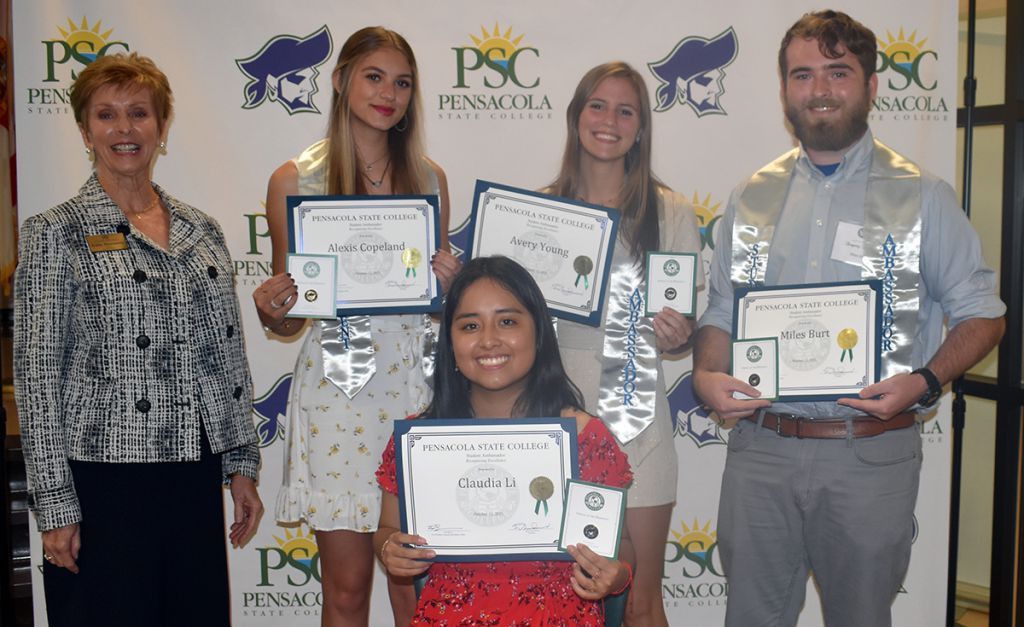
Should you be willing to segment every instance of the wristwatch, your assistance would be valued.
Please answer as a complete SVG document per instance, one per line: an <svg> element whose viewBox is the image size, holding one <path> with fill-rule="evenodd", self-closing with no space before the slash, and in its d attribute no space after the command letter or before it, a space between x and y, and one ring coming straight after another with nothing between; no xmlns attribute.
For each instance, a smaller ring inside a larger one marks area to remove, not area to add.
<svg viewBox="0 0 1024 627"><path fill-rule="evenodd" d="M919 399L918 404L922 407L931 407L938 401L942 394L942 387L936 375L929 368L920 368L913 371L911 374L916 374L922 376L927 383L928 389L924 395Z"/></svg>

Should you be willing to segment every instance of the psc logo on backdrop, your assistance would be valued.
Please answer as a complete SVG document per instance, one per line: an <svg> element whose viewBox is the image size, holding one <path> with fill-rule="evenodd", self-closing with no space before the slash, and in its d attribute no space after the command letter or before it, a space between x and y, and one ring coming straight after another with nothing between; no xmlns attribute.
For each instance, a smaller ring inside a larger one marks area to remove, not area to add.
<svg viewBox="0 0 1024 627"><path fill-rule="evenodd" d="M481 36L468 35L474 45L452 46L454 79L450 92L438 94L438 118L444 120L529 120L552 119L552 108L547 94L538 91L541 85L541 50L524 42L525 34L515 34L512 26L502 29L496 22L491 32L484 26L480 26Z"/></svg>
<svg viewBox="0 0 1024 627"><path fill-rule="evenodd" d="M879 38L876 71L878 75L878 93L872 105L871 119L882 121L947 121L950 109L945 100L937 91L938 86L939 54L927 45L928 37L919 38L916 29L906 36L904 28L900 26L895 37L888 29L885 39Z"/></svg>
<svg viewBox="0 0 1024 627"><path fill-rule="evenodd" d="M325 25L316 31L304 37L289 35L278 35L263 44L259 51L249 57L235 60L236 65L243 74L250 79L243 89L244 102L242 109L254 109L267 102L277 102L290 114L307 112L320 113L313 99L319 90L317 80L320 74L318 68L330 59L334 47L329 29Z"/></svg>
<svg viewBox="0 0 1024 627"><path fill-rule="evenodd" d="M91 23L84 15L77 24L68 16L66 27L56 26L61 38L41 40L44 67L39 86L27 87L27 114L71 114L69 90L79 71L98 58L113 53L131 51L126 42L111 38L114 29L104 27L100 18Z"/></svg>
<svg viewBox="0 0 1024 627"><path fill-rule="evenodd" d="M727 114L719 99L725 94L724 79L726 75L725 68L735 60L738 52L738 40L732 26L710 39L698 36L686 36L662 60L646 64L659 83L655 96L655 112L669 111L676 103L689 106L698 117L711 114Z"/></svg>
<svg viewBox="0 0 1024 627"><path fill-rule="evenodd" d="M285 537L273 536L276 545L254 548L259 557L258 582L254 586L250 584L241 592L242 602L242 615L248 617L280 617L319 616L322 604L321 580L318 549L313 532L304 525L292 528L282 528Z"/></svg>
<svg viewBox="0 0 1024 627"><path fill-rule="evenodd" d="M709 520L702 525L695 517L691 526L680 520L678 528L671 529L666 544L662 596L665 607L725 607L730 586L724 576L717 548L717 534Z"/></svg>

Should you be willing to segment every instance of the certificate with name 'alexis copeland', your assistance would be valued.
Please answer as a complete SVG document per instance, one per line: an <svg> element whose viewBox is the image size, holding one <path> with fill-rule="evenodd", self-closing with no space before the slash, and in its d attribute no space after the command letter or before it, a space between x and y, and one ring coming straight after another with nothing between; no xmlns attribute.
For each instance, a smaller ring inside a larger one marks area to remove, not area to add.
<svg viewBox="0 0 1024 627"><path fill-rule="evenodd" d="M426 538L426 547L437 552L436 561L559 560L572 559L558 549L567 481L577 477L577 437L575 420L558 418L530 419L407 420L395 422L395 445L399 503L402 531Z"/></svg>
<svg viewBox="0 0 1024 627"><path fill-rule="evenodd" d="M429 261L440 241L438 196L288 196L289 253L334 255L337 259L335 302L337 316L378 313L410 313L436 311L441 307L440 288Z"/></svg>
<svg viewBox="0 0 1024 627"><path fill-rule="evenodd" d="M472 257L499 255L507 256L524 266L537 282L553 315L593 326L600 326L603 297L615 241L619 214L616 210L569 200L485 181L477 181L473 205L470 248Z"/></svg>
<svg viewBox="0 0 1024 627"><path fill-rule="evenodd" d="M823 401L855 396L865 387L878 381L880 372L881 318L881 282L873 281L789 286L737 288L735 292L734 340L771 337L778 337L778 396L782 401Z"/></svg>

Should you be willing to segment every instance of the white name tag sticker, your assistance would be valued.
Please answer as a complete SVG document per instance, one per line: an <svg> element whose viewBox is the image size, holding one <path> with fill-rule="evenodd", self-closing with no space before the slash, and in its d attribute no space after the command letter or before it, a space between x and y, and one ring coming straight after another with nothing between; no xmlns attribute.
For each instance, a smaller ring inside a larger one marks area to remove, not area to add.
<svg viewBox="0 0 1024 627"><path fill-rule="evenodd" d="M837 225L831 256L831 259L858 267L862 266L863 260L863 244L862 225L841 221Z"/></svg>

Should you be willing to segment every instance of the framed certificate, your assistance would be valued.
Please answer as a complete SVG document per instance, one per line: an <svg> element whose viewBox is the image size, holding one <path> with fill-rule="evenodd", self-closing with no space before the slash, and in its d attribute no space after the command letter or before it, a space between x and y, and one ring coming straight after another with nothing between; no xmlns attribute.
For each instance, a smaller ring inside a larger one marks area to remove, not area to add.
<svg viewBox="0 0 1024 627"><path fill-rule="evenodd" d="M697 255L693 253L675 253L647 252L645 315L651 318L665 307L669 307L686 316L695 315L697 266Z"/></svg>
<svg viewBox="0 0 1024 627"><path fill-rule="evenodd" d="M376 313L408 313L438 311L441 306L440 287L429 262L440 241L439 206L437 196L288 196L289 253L306 255L334 255L337 260L335 306L337 316Z"/></svg>
<svg viewBox="0 0 1024 627"><path fill-rule="evenodd" d="M288 254L286 262L286 269L296 283L298 294L296 303L285 316L289 317L329 319L336 317L337 257L333 255L310 255Z"/></svg>
<svg viewBox="0 0 1024 627"><path fill-rule="evenodd" d="M862 388L878 381L880 372L881 318L881 282L873 281L771 287L739 288L735 289L734 340L771 337L778 337L779 365L778 369L779 399L785 401L824 401L856 396Z"/></svg>
<svg viewBox="0 0 1024 627"><path fill-rule="evenodd" d="M732 346L732 376L745 382L759 391L762 395L756 398L767 400L774 400L778 398L779 375L778 338L757 338L733 341ZM754 398L738 391L733 391L733 398L747 400Z"/></svg>
<svg viewBox="0 0 1024 627"><path fill-rule="evenodd" d="M470 561L561 560L572 559L558 548L567 481L577 477L577 437L575 420L558 418L522 419L405 420L394 423L398 492L402 530L426 538L438 561Z"/></svg>
<svg viewBox="0 0 1024 627"><path fill-rule="evenodd" d="M626 506L626 490L602 485L570 480L567 487L565 511L559 543L559 548L564 551L568 545L582 543L598 554L611 559L617 559Z"/></svg>
<svg viewBox="0 0 1024 627"><path fill-rule="evenodd" d="M603 297L615 242L619 215L616 210L587 204L485 181L477 180L471 217L470 244L471 257L501 255L514 259L528 270L540 286L552 315L594 326L600 326Z"/></svg>

